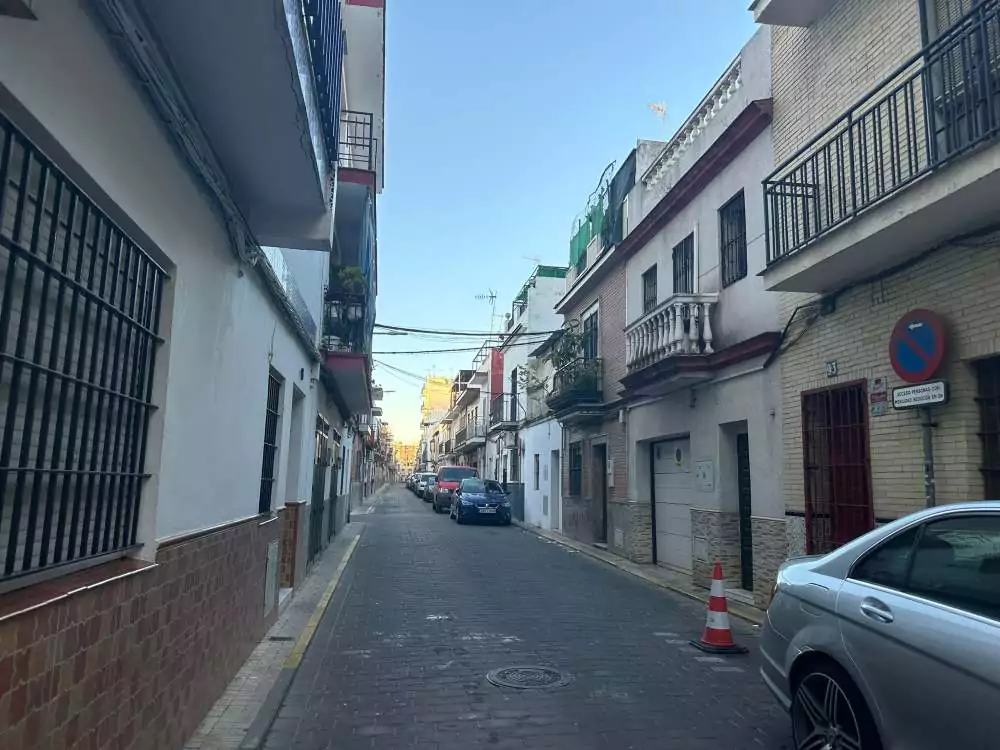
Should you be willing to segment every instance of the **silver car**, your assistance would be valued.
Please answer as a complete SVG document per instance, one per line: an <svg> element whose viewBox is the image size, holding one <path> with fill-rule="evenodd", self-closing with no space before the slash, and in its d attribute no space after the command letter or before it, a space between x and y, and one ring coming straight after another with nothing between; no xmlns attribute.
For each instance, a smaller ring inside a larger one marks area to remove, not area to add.
<svg viewBox="0 0 1000 750"><path fill-rule="evenodd" d="M921 511L875 530L826 555L792 559L781 567L761 637L763 679L790 715L797 750L896 750L983 749L1000 747L1000 590L1000 501L948 505Z"/></svg>

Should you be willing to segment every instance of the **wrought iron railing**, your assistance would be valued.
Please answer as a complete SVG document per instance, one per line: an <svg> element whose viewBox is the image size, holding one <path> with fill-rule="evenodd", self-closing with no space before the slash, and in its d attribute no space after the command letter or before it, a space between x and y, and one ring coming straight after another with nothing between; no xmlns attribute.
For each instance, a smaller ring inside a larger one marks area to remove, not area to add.
<svg viewBox="0 0 1000 750"><path fill-rule="evenodd" d="M367 300L365 294L328 290L324 305L323 326L320 349L325 352L367 353L369 346L369 338L366 320L366 308Z"/></svg>
<svg viewBox="0 0 1000 750"><path fill-rule="evenodd" d="M321 123L327 157L330 165L337 161L338 147L341 137L339 131L342 126L340 116L342 71L345 46L345 36L342 24L340 0L303 0L303 12L310 49L310 54L314 78L314 84L321 113Z"/></svg>
<svg viewBox="0 0 1000 750"><path fill-rule="evenodd" d="M491 399L490 410L490 418L489 423L491 427L505 423L515 423L519 420L516 394L498 394Z"/></svg>
<svg viewBox="0 0 1000 750"><path fill-rule="evenodd" d="M136 544L145 467L147 429L153 406L151 398L161 302L166 275L163 269L18 130L0 114L0 277L0 410L0 581L61 565L119 554Z"/></svg>
<svg viewBox="0 0 1000 750"><path fill-rule="evenodd" d="M984 143L995 139L1000 131L1000 0L986 0L947 32L918 53L763 181L768 264L788 256L931 172Z"/></svg>
<svg viewBox="0 0 1000 750"><path fill-rule="evenodd" d="M553 376L553 388L548 400L550 405L560 407L580 403L600 402L602 398L603 384L603 360L597 359L577 358L556 371Z"/></svg>
<svg viewBox="0 0 1000 750"><path fill-rule="evenodd" d="M377 140L374 136L374 119L372 113L349 111L345 111L340 114L339 138L338 149L338 165L342 168L351 168L371 171L375 170L377 152Z"/></svg>

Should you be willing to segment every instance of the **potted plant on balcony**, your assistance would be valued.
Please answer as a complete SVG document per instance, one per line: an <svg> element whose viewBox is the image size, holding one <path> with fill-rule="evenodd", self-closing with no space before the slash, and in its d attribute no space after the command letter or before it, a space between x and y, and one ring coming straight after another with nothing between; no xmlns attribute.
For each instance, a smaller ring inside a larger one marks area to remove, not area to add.
<svg viewBox="0 0 1000 750"><path fill-rule="evenodd" d="M359 266L341 266L337 274L337 278L339 282L339 288L346 293L359 295L364 293L366 281L363 273Z"/></svg>

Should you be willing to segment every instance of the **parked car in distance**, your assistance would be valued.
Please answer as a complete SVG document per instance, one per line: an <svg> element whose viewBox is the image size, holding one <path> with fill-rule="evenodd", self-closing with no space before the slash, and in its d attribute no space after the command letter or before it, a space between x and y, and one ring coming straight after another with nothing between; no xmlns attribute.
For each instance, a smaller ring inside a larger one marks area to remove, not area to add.
<svg viewBox="0 0 1000 750"><path fill-rule="evenodd" d="M408 490L414 491L415 487L414 488L415 482L415 474L411 474L407 476L405 483Z"/></svg>
<svg viewBox="0 0 1000 750"><path fill-rule="evenodd" d="M435 474L430 474L426 477L425 484L425 488L422 495L422 499L426 501L432 501L433 495L437 482L437 478Z"/></svg>
<svg viewBox="0 0 1000 750"><path fill-rule="evenodd" d="M423 499L427 499L424 494L426 487L428 478L435 475L432 473L428 472L424 472L417 475L415 494Z"/></svg>
<svg viewBox="0 0 1000 750"><path fill-rule="evenodd" d="M762 678L782 705L789 710L796 749L838 747L862 750L935 750L948 747L984 749L998 746L995 712L1000 697L1000 502L990 501L940 506L921 511L872 531L827 555L793 558L780 567L761 638Z"/></svg>
<svg viewBox="0 0 1000 750"><path fill-rule="evenodd" d="M507 494L499 483L493 480L484 480L477 478L463 479L459 488L455 491L449 516L460 524L482 520L494 521L506 526L511 524L511 504Z"/></svg>
<svg viewBox="0 0 1000 750"><path fill-rule="evenodd" d="M439 468L437 475L437 484L432 499L433 508L436 513L443 513L451 507L453 493L458 489L461 481L468 478L478 477L478 472L474 467L462 466L447 466Z"/></svg>

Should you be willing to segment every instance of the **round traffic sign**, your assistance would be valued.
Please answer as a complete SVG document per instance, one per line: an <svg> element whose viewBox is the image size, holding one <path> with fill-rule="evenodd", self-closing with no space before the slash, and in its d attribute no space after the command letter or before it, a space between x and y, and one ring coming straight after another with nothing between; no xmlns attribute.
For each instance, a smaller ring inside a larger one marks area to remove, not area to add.
<svg viewBox="0 0 1000 750"><path fill-rule="evenodd" d="M931 378L941 365L945 354L946 335L943 320L933 311L922 309L915 309L902 316L893 329L890 340L889 352L892 368L900 378L909 383L923 382Z"/></svg>

